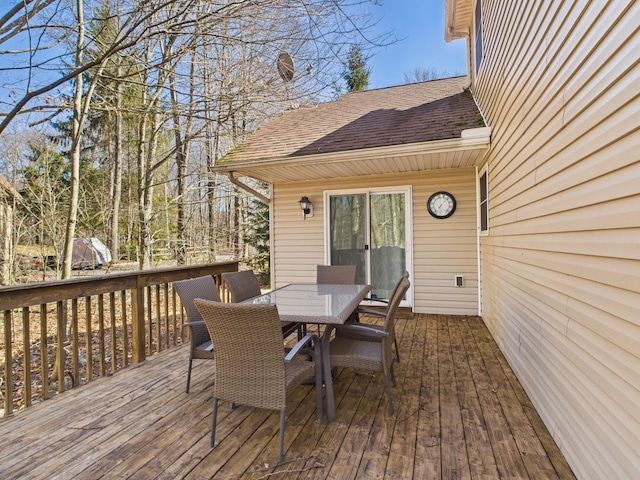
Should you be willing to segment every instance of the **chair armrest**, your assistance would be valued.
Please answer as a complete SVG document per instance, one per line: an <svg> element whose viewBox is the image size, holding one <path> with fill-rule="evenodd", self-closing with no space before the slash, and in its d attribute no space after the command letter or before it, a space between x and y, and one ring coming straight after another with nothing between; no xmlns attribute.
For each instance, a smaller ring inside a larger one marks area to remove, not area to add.
<svg viewBox="0 0 640 480"><path fill-rule="evenodd" d="M300 353L303 348L311 341L313 340L314 344L317 344L319 340L317 335L315 334L308 333L297 342L287 354L285 357L285 362L290 362L296 355Z"/></svg>
<svg viewBox="0 0 640 480"><path fill-rule="evenodd" d="M199 321L186 322L182 325L189 329L189 334L192 348L196 348L198 345L202 345L207 342L211 343L211 339L205 322L201 320Z"/></svg>
<svg viewBox="0 0 640 480"><path fill-rule="evenodd" d="M381 303L388 304L390 300L382 299L367 297L366 297L362 300L365 301L379 302Z"/></svg>
<svg viewBox="0 0 640 480"><path fill-rule="evenodd" d="M363 333L372 336L380 337L380 338L388 336L389 334L388 332L374 328L365 324L357 323L350 323L347 324L336 326L337 329Z"/></svg>
<svg viewBox="0 0 640 480"><path fill-rule="evenodd" d="M190 322L188 321L183 323L183 327L189 328L191 335L203 336L209 337L208 330L206 324L202 319L198 321L194 321Z"/></svg>
<svg viewBox="0 0 640 480"><path fill-rule="evenodd" d="M375 310L363 308L357 308L356 311L358 313L368 314L381 317L386 317L386 313Z"/></svg>
<svg viewBox="0 0 640 480"><path fill-rule="evenodd" d="M196 350L197 350L209 353L213 352L214 348L212 342L208 341L198 346L197 345Z"/></svg>
<svg viewBox="0 0 640 480"><path fill-rule="evenodd" d="M200 321L196 321L188 322L190 321L184 322L183 326L189 327L206 326L205 322L202 320L198 320Z"/></svg>

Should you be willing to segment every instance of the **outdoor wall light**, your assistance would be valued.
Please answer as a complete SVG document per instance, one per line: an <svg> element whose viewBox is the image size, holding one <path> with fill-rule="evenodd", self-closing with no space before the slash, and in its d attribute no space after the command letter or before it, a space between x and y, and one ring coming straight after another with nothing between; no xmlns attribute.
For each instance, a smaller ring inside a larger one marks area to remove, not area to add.
<svg viewBox="0 0 640 480"><path fill-rule="evenodd" d="M303 196L299 201L300 207L302 211L304 220L308 217L306 216L313 217L313 208L312 203L308 198L307 196Z"/></svg>

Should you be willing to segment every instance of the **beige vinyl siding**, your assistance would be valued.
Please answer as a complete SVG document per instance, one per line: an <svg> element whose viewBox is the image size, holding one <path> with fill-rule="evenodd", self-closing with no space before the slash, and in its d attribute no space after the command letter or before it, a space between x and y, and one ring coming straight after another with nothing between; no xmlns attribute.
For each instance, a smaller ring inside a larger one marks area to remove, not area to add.
<svg viewBox="0 0 640 480"><path fill-rule="evenodd" d="M315 281L316 265L324 263L324 218L323 191L330 190L359 189L410 185L412 189L413 233L413 270L411 279L413 287L413 308L415 312L476 315L478 311L476 168L464 168L414 173L334 179L330 181L275 185L273 189L272 210L272 261L275 287L290 283ZM437 220L427 212L426 203L430 195L439 190L449 191L456 197L457 209L453 216L444 220ZM313 203L315 216L304 221L297 201L306 194ZM454 278L456 274L464 275L464 288L454 287Z"/></svg>
<svg viewBox="0 0 640 480"><path fill-rule="evenodd" d="M640 479L640 80L638 19L640 15L640 2L625 0L589 2L507 2L483 0L483 64L473 91L492 131L492 146L488 156L489 174L490 235L481 237L483 318L578 477L588 479Z"/></svg>

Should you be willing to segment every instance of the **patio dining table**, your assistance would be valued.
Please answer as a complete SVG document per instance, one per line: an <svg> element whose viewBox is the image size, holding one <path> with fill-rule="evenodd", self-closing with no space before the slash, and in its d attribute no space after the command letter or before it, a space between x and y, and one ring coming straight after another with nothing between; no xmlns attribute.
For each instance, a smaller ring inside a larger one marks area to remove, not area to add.
<svg viewBox="0 0 640 480"><path fill-rule="evenodd" d="M276 304L280 318L284 322L296 322L310 324L340 325L345 323L371 289L371 285L303 284L290 284L259 296L243 301L246 304ZM329 346L329 337L321 339L321 350L323 373L325 379L331 379L331 370ZM332 381L325 381L328 422L336 420L335 406Z"/></svg>

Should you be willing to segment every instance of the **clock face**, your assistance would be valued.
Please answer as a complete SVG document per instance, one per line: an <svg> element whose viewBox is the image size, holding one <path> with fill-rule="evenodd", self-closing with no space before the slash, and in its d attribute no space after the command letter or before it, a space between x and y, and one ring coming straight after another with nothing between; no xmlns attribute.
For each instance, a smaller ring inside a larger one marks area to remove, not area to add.
<svg viewBox="0 0 640 480"><path fill-rule="evenodd" d="M434 217L440 219L448 218L455 212L456 206L456 201L453 195L447 192L441 191L442 192L437 192L431 195L427 203L427 207L430 214Z"/></svg>

